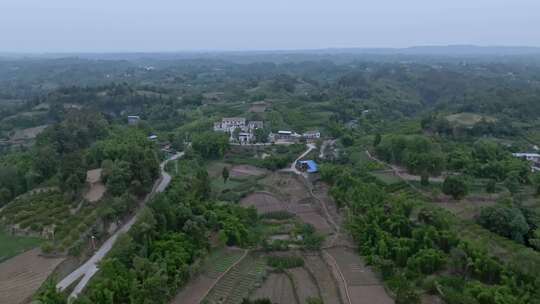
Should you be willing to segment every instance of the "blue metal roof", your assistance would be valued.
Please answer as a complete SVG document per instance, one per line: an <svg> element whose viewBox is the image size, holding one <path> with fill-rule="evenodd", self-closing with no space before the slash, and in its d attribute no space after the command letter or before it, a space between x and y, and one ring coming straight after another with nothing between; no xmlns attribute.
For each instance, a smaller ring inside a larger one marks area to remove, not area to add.
<svg viewBox="0 0 540 304"><path fill-rule="evenodd" d="M301 164L306 164L308 167L307 172L310 173L314 173L318 172L318 166L315 161L311 160L308 160L304 161L300 161Z"/></svg>

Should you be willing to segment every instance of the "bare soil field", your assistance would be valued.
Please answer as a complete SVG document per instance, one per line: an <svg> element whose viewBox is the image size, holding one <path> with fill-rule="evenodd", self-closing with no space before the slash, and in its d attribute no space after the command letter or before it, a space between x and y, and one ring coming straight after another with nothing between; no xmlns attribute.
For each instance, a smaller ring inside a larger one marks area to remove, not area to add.
<svg viewBox="0 0 540 304"><path fill-rule="evenodd" d="M10 259L0 264L0 303L18 304L26 302L38 289L47 278L65 258L47 258L39 256L40 249L33 249Z"/></svg>
<svg viewBox="0 0 540 304"><path fill-rule="evenodd" d="M347 285L352 304L390 304L394 303L393 299L388 295L380 281L372 270L366 266L362 259L352 250L344 247L338 247L326 250L335 260L340 270L343 275Z"/></svg>
<svg viewBox="0 0 540 304"><path fill-rule="evenodd" d="M325 304L342 304L342 302L336 282L332 275L330 270L322 258L318 255L304 255L305 265L306 269L315 277L320 293L321 298Z"/></svg>
<svg viewBox="0 0 540 304"><path fill-rule="evenodd" d="M333 230L325 219L318 213L314 211L310 212L305 212L297 214L301 220L305 223L311 224L315 229L317 231L322 234L329 234L333 232Z"/></svg>
<svg viewBox="0 0 540 304"><path fill-rule="evenodd" d="M315 281L306 269L302 267L299 267L288 270L288 272L293 280L293 284L299 299L300 304L307 304L307 298L320 298L319 291Z"/></svg>
<svg viewBox="0 0 540 304"><path fill-rule="evenodd" d="M266 103L262 102L255 102L257 103L253 103L251 107L249 108L249 112L256 113L262 113L266 111L267 105Z"/></svg>
<svg viewBox="0 0 540 304"><path fill-rule="evenodd" d="M302 200L310 197L309 193L306 188L304 183L298 179L302 178L290 173L275 173L268 176L261 180L261 183L275 190L279 195L284 197L287 201L291 203L295 203Z"/></svg>
<svg viewBox="0 0 540 304"><path fill-rule="evenodd" d="M230 172L231 177L241 178L244 177L257 176L261 176L266 175L267 171L261 168L249 165L236 165L231 168Z"/></svg>
<svg viewBox="0 0 540 304"><path fill-rule="evenodd" d="M95 169L87 171L87 176L86 181L89 187L87 192L85 193L84 198L90 202L95 202L100 200L103 196L106 191L106 187L102 182L101 177L102 169Z"/></svg>
<svg viewBox="0 0 540 304"><path fill-rule="evenodd" d="M43 126L38 126L36 127L17 130L14 133L11 138L11 140L17 141L18 140L24 140L33 139L42 132L44 131L47 126L48 125L41 125Z"/></svg>
<svg viewBox="0 0 540 304"><path fill-rule="evenodd" d="M273 195L269 193L263 192L255 192L250 194L241 200L240 204L245 207L249 207L254 206L259 214L263 214L277 211L281 211L286 210L286 205Z"/></svg>
<svg viewBox="0 0 540 304"><path fill-rule="evenodd" d="M286 304L290 304L297 303L294 294L293 286L289 278L286 274L282 273L271 273L266 279L261 287L256 290L250 297L252 299L269 298L272 303Z"/></svg>
<svg viewBox="0 0 540 304"><path fill-rule="evenodd" d="M343 216L339 214L339 211L337 205L334 200L330 197L328 193L329 189L328 185L322 182L316 182L312 190L314 195L325 205L328 211L329 215L334 222L342 227L344 221Z"/></svg>

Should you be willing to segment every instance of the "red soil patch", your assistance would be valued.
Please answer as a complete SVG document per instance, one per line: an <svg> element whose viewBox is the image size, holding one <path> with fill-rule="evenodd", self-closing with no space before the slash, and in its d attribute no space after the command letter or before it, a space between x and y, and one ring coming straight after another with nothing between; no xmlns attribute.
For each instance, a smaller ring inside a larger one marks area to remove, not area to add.
<svg viewBox="0 0 540 304"><path fill-rule="evenodd" d="M5 303L16 304L25 302L34 294L53 271L65 258L47 258L39 256L40 249L33 249L10 259L0 264L0 303Z"/></svg>
<svg viewBox="0 0 540 304"><path fill-rule="evenodd" d="M272 303L284 303L290 304L297 303L294 296L294 292L292 284L289 278L285 274L281 273L271 273L260 288L257 289L250 298L255 299L265 298L269 298Z"/></svg>

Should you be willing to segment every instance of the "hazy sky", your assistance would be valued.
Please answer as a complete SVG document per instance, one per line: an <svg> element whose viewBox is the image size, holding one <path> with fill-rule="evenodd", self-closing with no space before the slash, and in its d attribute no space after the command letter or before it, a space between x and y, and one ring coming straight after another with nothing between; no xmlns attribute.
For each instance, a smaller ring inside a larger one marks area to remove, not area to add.
<svg viewBox="0 0 540 304"><path fill-rule="evenodd" d="M531 46L540 46L540 0L310 0L0 0L0 52L61 52L84 51L91 52L124 51L238 50L330 48L349 47L403 47L417 45L437 45L460 44Z"/></svg>

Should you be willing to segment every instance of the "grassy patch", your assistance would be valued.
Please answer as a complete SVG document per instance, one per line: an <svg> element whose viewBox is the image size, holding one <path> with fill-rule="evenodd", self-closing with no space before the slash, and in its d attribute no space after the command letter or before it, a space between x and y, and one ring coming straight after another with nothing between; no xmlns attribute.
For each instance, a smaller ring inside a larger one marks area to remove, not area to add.
<svg viewBox="0 0 540 304"><path fill-rule="evenodd" d="M494 118L489 116L476 114L472 113L458 113L456 114L448 115L446 118L448 121L455 124L467 126L471 126L476 124L483 120L483 119L488 122L494 122L497 120Z"/></svg>
<svg viewBox="0 0 540 304"><path fill-rule="evenodd" d="M0 262L1 262L11 257L38 246L42 241L41 239L32 237L25 237L13 236L8 234L4 231L0 229Z"/></svg>
<svg viewBox="0 0 540 304"><path fill-rule="evenodd" d="M387 185L396 184L402 181L401 180L401 179L390 172L384 172L378 171L380 172L370 172L369 174L375 177Z"/></svg>

